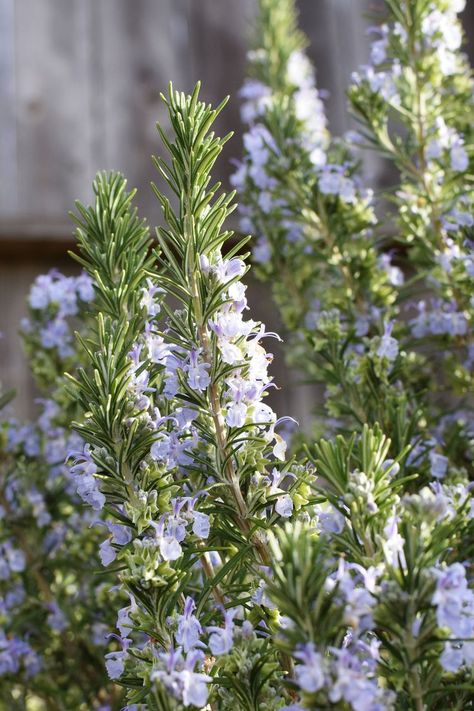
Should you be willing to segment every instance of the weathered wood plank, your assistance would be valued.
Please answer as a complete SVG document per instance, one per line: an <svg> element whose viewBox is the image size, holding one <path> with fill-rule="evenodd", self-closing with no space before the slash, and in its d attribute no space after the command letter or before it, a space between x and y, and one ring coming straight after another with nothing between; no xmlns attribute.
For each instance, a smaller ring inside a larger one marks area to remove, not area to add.
<svg viewBox="0 0 474 711"><path fill-rule="evenodd" d="M18 0L15 5L16 17L17 115L18 145L18 179L19 185L18 214L57 218L64 216L71 206L73 197L83 196L91 180L90 100L87 79L87 65L90 45L89 18L92 0Z"/></svg>
<svg viewBox="0 0 474 711"><path fill-rule="evenodd" d="M95 167L120 170L126 174L130 186L138 187L137 203L141 212L156 222L158 209L150 187L150 181L157 177L149 156L158 150L158 137L155 127L156 120L164 121L166 117L165 108L159 97L160 91L165 91L170 80L180 86L187 85L188 72L185 60L188 34L184 0L163 0L159 3L149 0L141 0L131 3L127 0L102 0L97 5L97 24L100 29L100 44L99 51L101 72L90 76L91 83L102 97L101 121L95 125L96 141L104 146L103 163Z"/></svg>
<svg viewBox="0 0 474 711"><path fill-rule="evenodd" d="M15 110L16 85L15 50L15 17L14 6L15 0L0 0L0 215L7 215L13 213L17 210L17 128Z"/></svg>

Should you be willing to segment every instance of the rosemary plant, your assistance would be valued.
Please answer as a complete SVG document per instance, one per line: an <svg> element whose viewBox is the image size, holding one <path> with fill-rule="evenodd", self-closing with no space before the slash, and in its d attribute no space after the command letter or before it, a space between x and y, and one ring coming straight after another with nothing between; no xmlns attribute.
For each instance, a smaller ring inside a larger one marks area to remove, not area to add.
<svg viewBox="0 0 474 711"><path fill-rule="evenodd" d="M251 602L260 591L261 569L271 564L265 534L270 524L291 516L294 504L285 486L301 493L300 507L308 490L303 468L285 463L285 443L278 433L279 420L263 399L269 387L268 367L271 357L260 342L269 335L261 324L245 319L245 288L240 279L247 269L239 256L243 242L222 253L231 235L221 227L232 208L232 197L210 183L210 173L225 141L209 132L218 112L198 100L198 87L191 97L170 90L168 104L174 143L159 129L170 160L154 159L160 175L177 198L175 209L160 188L154 187L166 222L157 232L160 252L152 252L147 230L134 215L122 176L100 176L95 184L97 199L95 207L79 209L80 262L95 280L100 310L96 339L84 343L93 371L82 370L74 386L84 410L84 422L75 426L87 444L83 454L75 459L74 471L93 472L97 483L96 499L103 498L111 537L101 545L103 562L114 566L128 604L118 611L118 649L108 655L109 674L129 688L129 704L150 703L150 707L205 706L210 692L227 706L237 694L255 705L275 696L278 681L285 673L269 640L255 631L268 625L266 611ZM235 674L237 661L229 652L234 651L256 675L255 681L247 672ZM216 658L211 664L204 653L205 645ZM167 296L179 304L175 309Z"/></svg>
<svg viewBox="0 0 474 711"><path fill-rule="evenodd" d="M81 342L91 363L70 384L84 411L84 420L75 427L87 444L72 469L95 478L94 500L103 504L110 535L101 545L102 563L113 571L127 603L117 611L117 647L106 655L109 675L127 689L128 709L246 709L351 708L356 709L455 708L469 700L473 595L462 564L472 533L472 512L466 487L455 480L423 487L424 477L403 474L404 448L393 458L391 442L377 425L345 438L318 442L299 463L287 459L277 417L263 399L271 382L267 372L270 358L260 342L269 335L261 324L246 319L244 240L235 243L223 225L233 207L232 198L211 182L211 170L225 142L210 131L218 111L198 100L198 86L190 97L170 89L167 101L173 138L158 128L169 157L154 159L162 182L174 194L173 203L160 187L154 187L165 221L157 230L158 249L153 250L146 227L137 218L121 175L100 175L95 184L96 202L92 208L79 207L79 260L94 281L100 310L95 337Z"/></svg>
<svg viewBox="0 0 474 711"><path fill-rule="evenodd" d="M331 137L292 0L260 0L256 48L250 55L250 78L243 87L244 155L232 180L242 199L241 231L256 233L252 254L257 274L268 282L283 317L293 361L326 390L314 434L290 457L281 427L291 418L277 416L266 399L273 385L266 339L279 337L246 315L247 237L236 237L226 226L236 198L212 181L213 168L227 140L214 134L213 123L226 102L214 108L200 100L198 84L190 96L170 89L165 101L170 127L158 126L163 150L154 160L158 182L153 187L164 219L153 236L138 215L122 174L98 173L92 206L76 205L79 277L64 277L55 271L36 280L30 295L30 319L21 326L32 367L45 395L37 422L26 425L10 420L2 424L0 472L0 708L4 711L187 711L286 711L334 709L340 711L439 711L474 708L474 632L472 463L473 267L471 144L472 80L461 48L460 0L388 0L371 49L371 65L357 73L349 90L351 105L363 128L348 141ZM367 143L392 162L398 177L394 190L380 197L363 187L356 149Z"/></svg>
<svg viewBox="0 0 474 711"><path fill-rule="evenodd" d="M242 117L250 126L244 137L244 157L233 179L243 201L241 228L255 230L259 236L253 252L258 274L272 283L275 300L293 337L289 351L313 382L323 384L326 392L323 425L328 432L349 430L378 422L392 439L393 455L411 444L411 454L402 464L409 473L424 472L426 479L444 477L449 464L456 472L472 470L472 405L467 397L472 388L471 336L472 324L472 280L469 202L472 190L469 169L469 119L472 85L465 59L459 52L463 33L456 15L465 3L395 1L386 3L384 23L371 30L377 35L371 50L372 63L356 75L349 92L353 108L365 128L350 138L358 148L369 140L385 156L391 157L400 173L400 186L387 195L363 197L357 165L340 139L329 140L322 103L296 24L295 3L261 0L256 50L250 53L252 79L244 83ZM284 281L292 282L292 274L305 274L297 301ZM397 224L387 205L394 202L397 208ZM363 213L366 218L356 226L352 220Z"/></svg>

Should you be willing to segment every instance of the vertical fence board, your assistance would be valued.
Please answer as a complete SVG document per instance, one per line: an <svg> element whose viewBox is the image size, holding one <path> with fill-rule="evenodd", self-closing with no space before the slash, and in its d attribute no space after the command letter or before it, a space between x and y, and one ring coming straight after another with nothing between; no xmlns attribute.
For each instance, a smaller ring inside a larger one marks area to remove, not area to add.
<svg viewBox="0 0 474 711"><path fill-rule="evenodd" d="M56 218L67 213L73 196L81 195L91 176L91 157L89 107L86 65L90 40L87 24L87 18L92 0L19 0L16 4L17 19L16 36L18 152L18 169L19 189L18 210L21 215L32 215Z"/></svg>
<svg viewBox="0 0 474 711"><path fill-rule="evenodd" d="M252 37L256 7L256 0L241 0L237 3L227 0L217 3L212 0L202 0L198 3L193 0L188 0L189 12L191 64L191 75L192 83L198 80L203 80L202 92L205 99L213 103L219 102L229 94L230 100L224 113L219 116L216 123L216 129L222 136L233 130L240 132L239 104L238 91L242 84L245 73L246 53ZM240 139L234 136L224 149L222 157L216 167L216 177L225 180L229 173L231 159L240 155Z"/></svg>
<svg viewBox="0 0 474 711"><path fill-rule="evenodd" d="M15 212L17 208L17 128L15 110L16 85L15 50L15 0L0 0L0 215L7 215Z"/></svg>
<svg viewBox="0 0 474 711"><path fill-rule="evenodd" d="M157 120L163 121L166 117L165 108L159 97L160 92L165 92L170 79L178 86L188 86L188 69L184 59L187 53L187 21L184 0L163 0L158 3L153 0L137 0L131 4L128 0L101 0L99 6L100 44L102 73L100 89L103 98L102 133L105 152L103 167L120 170L126 173L130 185L139 188L137 199L140 211L151 219L157 219L157 206L150 187L150 181L157 177L149 156L157 151L158 137L155 126Z"/></svg>

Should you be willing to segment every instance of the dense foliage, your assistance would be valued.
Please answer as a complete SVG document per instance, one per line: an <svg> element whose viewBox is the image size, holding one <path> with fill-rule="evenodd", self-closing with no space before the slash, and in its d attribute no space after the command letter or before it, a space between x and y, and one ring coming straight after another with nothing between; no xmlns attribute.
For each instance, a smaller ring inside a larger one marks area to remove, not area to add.
<svg viewBox="0 0 474 711"><path fill-rule="evenodd" d="M199 99L199 85L189 97L170 88L166 101L171 130L158 125L163 151L154 160L158 175L154 190L164 216L154 238L138 216L122 175L101 172L94 183L95 202L76 209L79 277L48 274L34 283L29 300L31 315L22 328L33 371L45 394L36 424L6 420L2 428L0 554L0 704L6 709L129 711L334 709L360 711L471 709L474 696L474 592L472 584L474 427L472 418L474 285L471 147L472 78L461 49L460 0L385 0L385 15L373 32L370 63L354 75L348 98L361 129L340 140L331 136L292 0L259 0L259 22L243 90L244 154L232 179L240 200L241 238L225 228L236 198L211 181L213 168L227 139L214 135L212 126L225 101L216 110ZM285 325L288 359L324 390L324 405L315 409L314 431L284 439L289 417L278 417L266 401L272 383L267 339L279 337L246 315L247 244L251 245L256 273L268 283ZM392 164L395 185L384 196L363 186L360 148L373 147Z"/></svg>

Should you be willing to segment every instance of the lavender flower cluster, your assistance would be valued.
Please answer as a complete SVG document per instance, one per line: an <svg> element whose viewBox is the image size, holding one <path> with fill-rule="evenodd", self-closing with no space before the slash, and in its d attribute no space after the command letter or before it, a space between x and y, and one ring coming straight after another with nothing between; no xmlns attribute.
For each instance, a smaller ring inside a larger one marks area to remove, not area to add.
<svg viewBox="0 0 474 711"><path fill-rule="evenodd" d="M470 166L469 146L471 129L468 118L472 105L472 89L466 57L460 51L463 39L461 26L457 15L465 8L465 2L440 2L426 3L410 27L397 18L377 29L371 52L372 63L354 76L354 84L351 88L351 100L357 111L364 101L371 109L365 112L364 120L374 141L388 152L403 174L397 195L400 212L401 237L409 247L412 264L418 262L426 268L427 259L430 271L426 290L434 292L433 299L420 301L420 316L412 321L412 335L416 338L432 335L463 336L464 345L468 347L473 304L467 296L472 285L471 242L468 232L472 222L472 191L465 178ZM387 129L391 116L398 116L411 138L403 144L398 140L394 127ZM411 44L409 34L418 36L416 42ZM409 144L410 152L404 153L402 146ZM411 111L415 112L413 121L406 113ZM454 102L460 111L452 111Z"/></svg>
<svg viewBox="0 0 474 711"><path fill-rule="evenodd" d="M57 351L60 358L64 359L74 354L74 343L72 330L68 322L70 318L77 315L81 306L90 303L94 297L92 282L88 275L84 274L77 277L68 277L53 269L49 274L38 276L31 289L28 301L32 312L31 317L26 319L22 322L23 332L27 335L34 331L39 337L40 344L43 349Z"/></svg>
<svg viewBox="0 0 474 711"><path fill-rule="evenodd" d="M241 605L226 610L228 603L221 592L213 591L218 605L216 623L204 625L195 613L196 600L188 594L182 614L169 617L165 643L157 644L163 633L138 634L139 620L148 619L151 626L156 625L143 601L143 593L167 585L186 563L188 573L200 588L224 565L223 552L206 552L211 537L220 536L215 506L235 507L235 535L251 536L260 562L268 562L263 536L252 532L251 515L264 529L273 517L290 518L294 504L286 489L296 477L285 462L286 443L278 431L281 421L263 400L272 382L267 370L272 358L260 342L266 337L277 337L258 323L244 318L247 302L241 278L247 268L240 257L223 258L219 246L195 256L193 276L209 294L216 294L211 315L201 321L204 304L191 302L186 320L182 311L169 312L169 323L163 331L159 324L165 292L159 281L144 276L135 307L142 316L143 329L126 355L127 366L124 394L131 416L123 424L125 437L130 438L139 423L147 442L134 477L125 481L119 504L116 491L106 479L103 461L113 461L114 448L87 444L79 454L72 453L72 473L78 484L78 493L96 511L107 505L114 518L104 520L110 535L101 543L99 554L104 567L120 561L126 570L119 578L130 603L117 611L118 649L107 654L107 670L112 680L130 674L146 677L154 689L156 683L185 705L205 707L213 677L203 672L207 648L215 658L230 654L237 639L242 646L259 644L248 611ZM241 469L249 471L248 493L245 497L238 483ZM151 490L147 481L162 482ZM250 577L244 585L257 587ZM271 463L271 472L266 470L267 457ZM191 333L182 330L190 323ZM87 419L83 433L87 440Z"/></svg>
<svg viewBox="0 0 474 711"><path fill-rule="evenodd" d="M92 704L104 692L103 656L110 624L107 608L102 606L110 584L94 574L94 548L100 534L97 516L93 511L81 508L81 499L76 495L83 483L75 481L66 463L68 452L83 446L80 437L69 428L74 405L67 401L63 382L58 388L58 374L79 358L71 332L66 349L64 342L56 351L54 368L43 370L39 382L45 396L37 401L38 415L33 423L6 417L0 426L0 447L2 454L0 466L0 689L0 708L12 708L18 687L24 687L34 699L43 697L45 687L53 697L61 692L50 683L53 678L67 685L67 692L60 695L69 707ZM82 307L92 299L92 281L84 274L78 277L66 277L55 271L36 280L30 294L30 317L28 321L27 347L34 341L36 345L34 362L45 364L51 351L50 342L43 336L48 323L62 320L69 334L68 318L81 318ZM64 655L66 640L77 661L83 665L79 675L72 665L71 652Z"/></svg>

